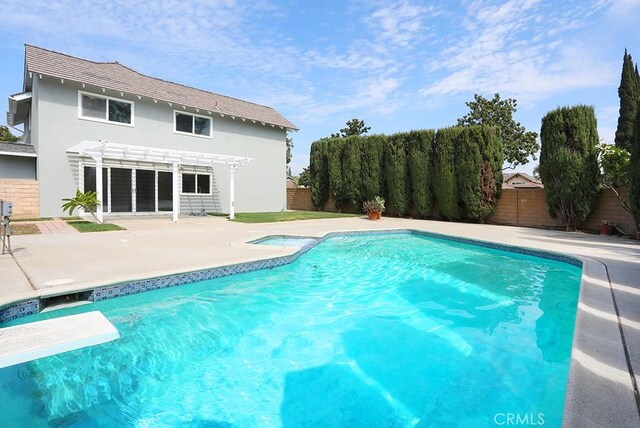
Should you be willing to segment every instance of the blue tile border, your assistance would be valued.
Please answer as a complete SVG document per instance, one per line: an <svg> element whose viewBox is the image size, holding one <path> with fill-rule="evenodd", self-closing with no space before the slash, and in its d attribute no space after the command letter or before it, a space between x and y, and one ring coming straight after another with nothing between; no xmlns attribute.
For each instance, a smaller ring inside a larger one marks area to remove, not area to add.
<svg viewBox="0 0 640 428"><path fill-rule="evenodd" d="M411 229L388 229L386 230L373 230L338 232L330 232L320 238L314 237L307 237L317 239L303 246L294 254L218 267L126 282L100 287L87 291L87 299L94 302L171 287L193 283L199 281L276 267L291 263L320 243L335 237L348 237L352 236L402 234L422 236L467 244L558 261L580 267L584 265L580 259L562 254L485 241ZM33 299L5 307L0 309L0 324L22 317L39 313L43 307L44 299ZM301 238L294 235L271 235L249 242L252 243L269 238L278 237Z"/></svg>
<svg viewBox="0 0 640 428"><path fill-rule="evenodd" d="M36 314L40 312L42 308L40 299L33 299L23 302L22 302L0 309L0 324L9 321L17 319L22 317Z"/></svg>

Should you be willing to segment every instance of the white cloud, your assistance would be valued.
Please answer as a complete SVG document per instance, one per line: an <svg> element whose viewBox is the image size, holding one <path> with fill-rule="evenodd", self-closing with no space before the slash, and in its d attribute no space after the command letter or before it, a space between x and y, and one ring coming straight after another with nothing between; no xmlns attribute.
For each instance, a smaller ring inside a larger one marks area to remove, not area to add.
<svg viewBox="0 0 640 428"><path fill-rule="evenodd" d="M428 13L435 16L435 10L434 6L426 7L406 1L398 1L391 3L386 3L374 11L366 21L370 25L377 37L382 43L391 45L393 47L406 47L419 41L423 36L424 25L423 22L423 16Z"/></svg>
<svg viewBox="0 0 640 428"><path fill-rule="evenodd" d="M566 36L568 32L580 27L590 9L586 8L580 12L582 6L550 9L538 0L520 1L512 0L500 3L483 1L474 1L468 4L466 23L467 32L459 42L443 51L443 62L431 62L432 69L444 72L444 76L422 90L423 95L442 95L472 92L488 93L500 92L530 101L544 98L559 91L599 86L610 82L612 65L601 61L588 42Z"/></svg>

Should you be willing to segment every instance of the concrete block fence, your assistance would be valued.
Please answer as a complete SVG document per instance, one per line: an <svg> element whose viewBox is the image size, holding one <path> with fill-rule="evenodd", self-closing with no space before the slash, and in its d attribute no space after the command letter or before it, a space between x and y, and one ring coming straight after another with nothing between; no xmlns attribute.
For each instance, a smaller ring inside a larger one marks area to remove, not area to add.
<svg viewBox="0 0 640 428"><path fill-rule="evenodd" d="M39 186L38 181L26 179L0 179L0 199L13 202L13 218L30 218L39 216Z"/></svg>

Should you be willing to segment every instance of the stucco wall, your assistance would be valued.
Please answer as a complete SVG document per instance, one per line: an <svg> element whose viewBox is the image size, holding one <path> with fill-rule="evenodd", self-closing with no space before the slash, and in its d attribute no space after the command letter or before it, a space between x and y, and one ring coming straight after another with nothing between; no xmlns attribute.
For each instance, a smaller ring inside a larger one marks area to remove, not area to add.
<svg viewBox="0 0 640 428"><path fill-rule="evenodd" d="M36 180L36 158L32 157L12 156L0 155L0 179L25 179Z"/></svg>
<svg viewBox="0 0 640 428"><path fill-rule="evenodd" d="M78 90L102 94L102 90L88 87L84 89L71 83L44 77L36 80L37 96L34 102L39 113L38 120L32 124L32 138L37 139L38 153L38 176L40 183L41 216L60 216L60 200L74 193L78 185L78 158L66 153L66 149L84 140L107 140L115 143L221 154L248 156L254 159L250 164L237 169L235 177L236 212L279 211L286 207L285 130L268 125L254 124L215 115L212 122L213 138L176 134L173 130L174 109L183 107L145 99L139 100L133 95L108 92L104 95L134 101L134 127L107 123L102 123L78 118ZM200 205L211 206L212 210L229 212L229 168L223 165L213 167L214 179L212 183L214 192L209 197L181 198L181 207Z"/></svg>
<svg viewBox="0 0 640 428"><path fill-rule="evenodd" d="M0 179L0 199L13 202L13 218L31 218L39 216L38 205L38 182L34 180Z"/></svg>

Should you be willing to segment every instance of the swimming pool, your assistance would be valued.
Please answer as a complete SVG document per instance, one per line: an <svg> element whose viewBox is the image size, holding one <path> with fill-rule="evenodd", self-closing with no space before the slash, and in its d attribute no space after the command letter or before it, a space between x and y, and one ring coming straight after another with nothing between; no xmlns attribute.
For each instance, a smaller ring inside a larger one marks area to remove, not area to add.
<svg viewBox="0 0 640 428"><path fill-rule="evenodd" d="M402 234L336 237L327 239L289 265L113 299L25 318L18 323L100 309L120 331L120 340L0 370L0 411L8 426L44 426L50 424L93 426L495 426L496 414L543 415L544 426L559 426L561 422L581 270L566 263L430 237Z"/></svg>

